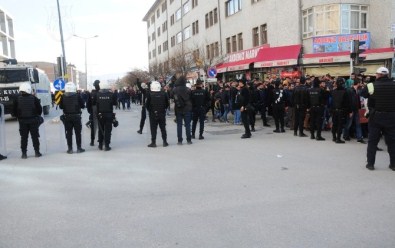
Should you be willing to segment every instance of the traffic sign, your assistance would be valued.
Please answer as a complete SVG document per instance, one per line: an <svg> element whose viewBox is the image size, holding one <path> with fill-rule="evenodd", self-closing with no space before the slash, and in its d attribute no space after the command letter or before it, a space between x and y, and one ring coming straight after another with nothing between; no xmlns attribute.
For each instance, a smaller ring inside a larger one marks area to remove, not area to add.
<svg viewBox="0 0 395 248"><path fill-rule="evenodd" d="M63 92L61 91L56 91L55 94L55 102L58 106L60 104L61 96L62 98Z"/></svg>
<svg viewBox="0 0 395 248"><path fill-rule="evenodd" d="M212 78L216 77L217 73L216 68L213 67L209 69L207 75L208 73L208 77Z"/></svg>
<svg viewBox="0 0 395 248"><path fill-rule="evenodd" d="M60 79L56 79L53 84L54 88L57 90L63 90L65 87L65 81L63 79L59 78Z"/></svg>

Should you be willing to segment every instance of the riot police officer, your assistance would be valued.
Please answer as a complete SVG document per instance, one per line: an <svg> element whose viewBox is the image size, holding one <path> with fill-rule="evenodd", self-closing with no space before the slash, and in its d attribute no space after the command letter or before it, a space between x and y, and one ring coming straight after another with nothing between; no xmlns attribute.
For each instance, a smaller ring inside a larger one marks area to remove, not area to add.
<svg viewBox="0 0 395 248"><path fill-rule="evenodd" d="M332 116L332 131L333 141L339 144L345 143L345 141L341 140L341 136L343 128L346 122L346 117L351 111L350 103L347 94L345 87L345 80L342 78L338 78L335 84L335 88L331 91L332 101L332 110L331 108Z"/></svg>
<svg viewBox="0 0 395 248"><path fill-rule="evenodd" d="M39 127L40 123L38 117L40 117L42 113L42 107L38 98L31 94L32 90L30 83L24 83L20 85L19 90L20 95L14 100L13 107L13 114L18 118L19 124L19 130L21 137L21 143L22 159L27 159L27 151L28 137L30 133L32 139L33 145L35 152L35 157L41 157L42 155L40 152L39 131Z"/></svg>
<svg viewBox="0 0 395 248"><path fill-rule="evenodd" d="M68 155L73 153L72 143L73 129L76 137L77 153L81 153L85 151L81 146L81 132L82 128L81 113L81 109L85 108L85 106L82 98L77 92L75 84L69 81L65 86L65 93L62 97L59 105L60 109L63 109L63 123L65 127L66 136L68 149L67 151Z"/></svg>
<svg viewBox="0 0 395 248"><path fill-rule="evenodd" d="M387 145L390 158L390 163L389 168L395 171L395 97L394 99L395 91L395 83L389 76L389 70L384 67L379 67L376 72L376 81L372 84L368 84L369 98L374 100L374 108L371 109L368 123L369 129L369 134L367 150L367 161L366 168L370 170L374 170L375 160L378 142L379 142L381 133L383 133Z"/></svg>
<svg viewBox="0 0 395 248"><path fill-rule="evenodd" d="M299 131L299 136L302 137L307 137L307 136L304 132L304 121L306 114L307 107L309 102L309 97L308 93L307 88L305 85L305 78L301 78L300 81L299 85L295 87L293 96L292 101L293 99L293 105L295 113L294 126L294 136L298 136L298 129Z"/></svg>
<svg viewBox="0 0 395 248"><path fill-rule="evenodd" d="M101 82L101 89L97 92L96 97L94 100L94 104L97 106L99 131L98 135L99 141L99 145L98 147L101 151L103 148L103 142L104 144L104 150L107 151L111 150L110 144L111 142L111 135L113 122L115 118L115 114L113 112L113 106L117 106L117 99L115 95L110 90L110 85L106 82Z"/></svg>
<svg viewBox="0 0 395 248"><path fill-rule="evenodd" d="M156 147L156 142L157 130L158 124L162 133L163 146L166 147L170 144L167 143L166 120L166 110L169 106L169 99L167 93L161 90L161 86L159 82L153 81L150 85L150 91L147 95L146 104L147 110L149 111L149 115L151 134L151 143L147 146L152 148Z"/></svg>
<svg viewBox="0 0 395 248"><path fill-rule="evenodd" d="M321 141L325 140L321 135L323 119L324 117L325 91L320 87L320 82L316 80L313 84L313 88L312 88L308 90L309 95L310 121L310 127L311 139L315 139L319 141ZM317 136L315 136L315 131L318 131L316 132Z"/></svg>
<svg viewBox="0 0 395 248"><path fill-rule="evenodd" d="M100 82L99 80L95 80L93 84L94 88L89 95L87 101L87 109L89 114L89 120L87 124L91 131L91 139L90 146L94 146L94 142L96 134L98 128L97 111L96 103L92 102L94 98L95 100L97 92L100 90Z"/></svg>
<svg viewBox="0 0 395 248"><path fill-rule="evenodd" d="M192 139L195 139L195 135L197 124L198 120L199 122L199 138L200 140L204 139L203 133L204 131L204 124L206 112L207 107L210 102L210 97L209 92L202 88L202 82L201 80L197 80L196 85L195 83L196 89L192 91L191 99L192 101L192 110L193 114L192 125Z"/></svg>
<svg viewBox="0 0 395 248"><path fill-rule="evenodd" d="M6 159L7 157L1 154L0 155L0 160ZM0 118L2 115L2 108L0 108ZM1 122L1 117L0 120Z"/></svg>

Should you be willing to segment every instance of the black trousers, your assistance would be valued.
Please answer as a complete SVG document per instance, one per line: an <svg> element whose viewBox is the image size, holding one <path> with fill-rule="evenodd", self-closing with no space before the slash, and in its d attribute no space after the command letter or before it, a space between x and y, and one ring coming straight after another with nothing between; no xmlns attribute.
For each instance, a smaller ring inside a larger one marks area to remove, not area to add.
<svg viewBox="0 0 395 248"><path fill-rule="evenodd" d="M261 105L260 108L261 117L263 124L263 125L267 125L267 118L266 111L267 113L266 106L267 105Z"/></svg>
<svg viewBox="0 0 395 248"><path fill-rule="evenodd" d="M294 128L294 133L298 133L297 132L299 129L299 134L302 134L304 131L304 121L306 114L306 107L302 106L294 106L295 111Z"/></svg>
<svg viewBox="0 0 395 248"><path fill-rule="evenodd" d="M390 165L395 166L395 112L380 112L374 111L374 113L370 113L368 125L369 131L367 150L367 160L368 164L373 165L375 164L375 160L377 148L381 135L381 133L384 135L385 141L388 147L388 151L390 159Z"/></svg>
<svg viewBox="0 0 395 248"><path fill-rule="evenodd" d="M144 127L145 122L147 113L146 114L147 110L146 112L146 108L143 104L142 108L141 113L140 128L140 131L142 131Z"/></svg>
<svg viewBox="0 0 395 248"><path fill-rule="evenodd" d="M332 119L332 132L333 140L340 140L341 138L342 131L346 122L346 114L344 110L336 110L333 112Z"/></svg>
<svg viewBox="0 0 395 248"><path fill-rule="evenodd" d="M80 113L75 115L66 115L65 118L64 125L65 127L66 137L68 148L72 148L72 142L73 130L74 130L76 138L76 142L77 148L81 148L81 138L82 122Z"/></svg>
<svg viewBox="0 0 395 248"><path fill-rule="evenodd" d="M195 135L196 127L197 127L197 123L199 120L199 135L203 135L204 129L204 123L205 119L206 111L205 107L200 107L193 110L192 125L192 135Z"/></svg>
<svg viewBox="0 0 395 248"><path fill-rule="evenodd" d="M30 134L32 139L34 150L37 152L39 152L40 145L39 138L40 137L39 132L39 125L36 119L34 118L31 118L27 119L19 119L19 130L21 138L21 151L25 154L27 150L28 140L29 132Z"/></svg>
<svg viewBox="0 0 395 248"><path fill-rule="evenodd" d="M105 146L108 147L111 142L111 135L112 129L113 115L112 113L108 113L102 114L99 113L98 116L98 120L99 130L98 137L99 145L103 145L103 142Z"/></svg>
<svg viewBox="0 0 395 248"><path fill-rule="evenodd" d="M285 109L285 105L283 104L273 104L273 115L275 123L276 129L276 130L280 130L280 126L282 131L283 129L284 131L284 125Z"/></svg>
<svg viewBox="0 0 395 248"><path fill-rule="evenodd" d="M317 137L321 137L322 126L324 115L324 107L322 106L313 106L310 110L310 131L313 136L316 130L317 132Z"/></svg>
<svg viewBox="0 0 395 248"><path fill-rule="evenodd" d="M251 128L252 129L254 129L256 120L256 114L255 110L251 110L247 112L249 112L249 117Z"/></svg>
<svg viewBox="0 0 395 248"><path fill-rule="evenodd" d="M246 136L247 135L251 135L250 124L249 115L250 115L248 110L245 110L241 112L241 117L245 131Z"/></svg>
<svg viewBox="0 0 395 248"><path fill-rule="evenodd" d="M91 136L91 143L95 143L94 142L96 135L98 127L97 112L97 108L95 104L93 107L92 105L92 113L89 118L90 121L92 121Z"/></svg>
<svg viewBox="0 0 395 248"><path fill-rule="evenodd" d="M157 132L158 125L161 131L163 141L167 141L166 122L166 113L161 114L157 115L154 113L150 113L149 115L151 134L151 139L154 144L156 142Z"/></svg>

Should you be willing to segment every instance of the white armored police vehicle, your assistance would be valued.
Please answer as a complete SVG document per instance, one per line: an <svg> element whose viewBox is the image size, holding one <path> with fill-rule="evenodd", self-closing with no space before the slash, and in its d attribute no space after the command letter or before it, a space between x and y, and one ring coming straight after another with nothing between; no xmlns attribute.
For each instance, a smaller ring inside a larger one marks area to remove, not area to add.
<svg viewBox="0 0 395 248"><path fill-rule="evenodd" d="M9 60L13 62L0 67L0 101L4 106L4 110L5 114L12 114L12 107L14 99L18 96L19 92L19 86L23 83L27 83L31 84L32 88L32 94L39 98L45 115L49 114L49 110L52 105L50 82L47 76L44 71L29 65L20 65L16 63L16 60Z"/></svg>

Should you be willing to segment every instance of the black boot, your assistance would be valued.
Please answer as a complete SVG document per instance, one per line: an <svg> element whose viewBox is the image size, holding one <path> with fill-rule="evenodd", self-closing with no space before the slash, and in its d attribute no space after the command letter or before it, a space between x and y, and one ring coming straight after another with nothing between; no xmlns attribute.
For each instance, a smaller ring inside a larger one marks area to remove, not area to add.
<svg viewBox="0 0 395 248"><path fill-rule="evenodd" d="M165 140L163 140L163 147L165 147L169 146L168 142Z"/></svg>
<svg viewBox="0 0 395 248"><path fill-rule="evenodd" d="M69 145L67 152L68 154L72 154L73 152L72 146L71 148Z"/></svg>
<svg viewBox="0 0 395 248"><path fill-rule="evenodd" d="M22 151L22 155L21 158L23 159L27 159L27 155L26 151Z"/></svg>
<svg viewBox="0 0 395 248"><path fill-rule="evenodd" d="M152 141L151 144L150 144L147 146L153 148L157 147L156 142L154 141Z"/></svg>
<svg viewBox="0 0 395 248"><path fill-rule="evenodd" d="M42 155L39 151L35 151L35 157L41 157Z"/></svg>
<svg viewBox="0 0 395 248"><path fill-rule="evenodd" d="M85 152L85 149L84 149L80 147L77 148L77 153L81 153Z"/></svg>

